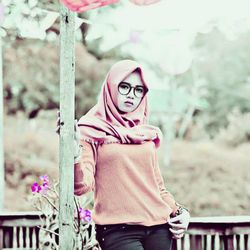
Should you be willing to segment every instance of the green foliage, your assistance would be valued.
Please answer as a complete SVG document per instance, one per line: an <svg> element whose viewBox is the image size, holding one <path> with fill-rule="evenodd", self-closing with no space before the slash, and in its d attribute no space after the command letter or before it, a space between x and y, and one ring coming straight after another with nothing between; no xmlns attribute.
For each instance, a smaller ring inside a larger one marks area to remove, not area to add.
<svg viewBox="0 0 250 250"><path fill-rule="evenodd" d="M250 33L246 33L237 39L232 41L227 40L224 35L217 30L213 30L212 32L204 35L198 35L193 49L195 56L191 69L185 73L175 78L177 89L184 88L187 93L191 93L196 92L194 102L196 102L193 121L202 125L207 132L211 137L215 137L220 130L228 125L227 114L231 113L236 107L241 113L250 112L250 62L246 51L250 51ZM184 96L181 98L175 97L183 106L188 101ZM181 105L176 100L176 107Z"/></svg>
<svg viewBox="0 0 250 250"><path fill-rule="evenodd" d="M243 35L236 40L232 41L228 41L221 33L215 30L213 32L205 36L200 36L197 40L197 45L199 52L197 56L197 61L195 66L200 73L207 81L207 99L210 105L208 111L202 116L206 116L205 126L211 135L213 136L218 132L220 128L226 126L228 122L227 119L227 115L236 108L241 112L250 112L250 63L248 53L245 53L250 50L250 33Z"/></svg>
<svg viewBox="0 0 250 250"><path fill-rule="evenodd" d="M59 109L59 52L56 44L37 40L34 42L31 40L20 40L8 47L6 46L4 50L4 80L5 106L6 112L12 114L22 110L27 116L32 118L36 116L39 111L45 109ZM84 46L80 44L76 44L76 115L78 118L82 115L95 104L98 91L108 69L113 61L109 60L98 61L90 54L86 51Z"/></svg>

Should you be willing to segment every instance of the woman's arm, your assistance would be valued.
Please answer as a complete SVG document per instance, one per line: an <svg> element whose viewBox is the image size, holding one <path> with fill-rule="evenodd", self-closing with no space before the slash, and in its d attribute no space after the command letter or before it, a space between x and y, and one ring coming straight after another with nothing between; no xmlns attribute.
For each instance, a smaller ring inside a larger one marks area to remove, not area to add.
<svg viewBox="0 0 250 250"><path fill-rule="evenodd" d="M74 165L74 194L79 196L93 190L95 183L94 175L95 175L96 156L97 152L96 151L96 147L92 144L82 140L81 139L79 145L80 143L81 150L80 155L77 161Z"/></svg>
<svg viewBox="0 0 250 250"><path fill-rule="evenodd" d="M164 184L164 182L160 169L158 161L158 157L156 149L155 152L155 174L158 185L160 192L160 194L162 198L172 209L172 214L174 215L177 211L179 207L174 198L172 194L168 191L167 190Z"/></svg>

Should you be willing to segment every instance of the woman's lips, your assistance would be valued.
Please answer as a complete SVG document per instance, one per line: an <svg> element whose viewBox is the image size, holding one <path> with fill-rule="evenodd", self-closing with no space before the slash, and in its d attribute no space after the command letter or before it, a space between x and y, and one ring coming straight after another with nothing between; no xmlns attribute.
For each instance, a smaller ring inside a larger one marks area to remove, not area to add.
<svg viewBox="0 0 250 250"><path fill-rule="evenodd" d="M132 102L128 101L127 101L124 103L128 106L132 106L134 104Z"/></svg>

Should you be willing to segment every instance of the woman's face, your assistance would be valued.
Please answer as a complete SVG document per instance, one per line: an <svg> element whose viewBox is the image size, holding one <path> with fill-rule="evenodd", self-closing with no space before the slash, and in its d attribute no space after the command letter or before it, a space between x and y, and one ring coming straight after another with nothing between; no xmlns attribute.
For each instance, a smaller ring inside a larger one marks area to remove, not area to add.
<svg viewBox="0 0 250 250"><path fill-rule="evenodd" d="M146 87L144 86L139 73L135 71L125 78L118 86L117 107L121 112L126 113L133 112L140 104L140 103L147 91Z"/></svg>

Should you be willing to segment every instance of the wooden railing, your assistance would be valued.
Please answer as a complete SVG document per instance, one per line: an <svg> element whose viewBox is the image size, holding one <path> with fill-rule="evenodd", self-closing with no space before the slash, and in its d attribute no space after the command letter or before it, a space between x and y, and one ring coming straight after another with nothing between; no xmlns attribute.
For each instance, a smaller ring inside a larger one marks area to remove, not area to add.
<svg viewBox="0 0 250 250"><path fill-rule="evenodd" d="M173 249L182 250L250 250L250 216L220 216L216 217L193 217L190 222L187 234L180 240L174 242Z"/></svg>
<svg viewBox="0 0 250 250"><path fill-rule="evenodd" d="M41 226L41 221L39 217L39 212L0 212L0 249L39 249L39 230L40 232L39 226Z"/></svg>
<svg viewBox="0 0 250 250"><path fill-rule="evenodd" d="M188 231L182 239L173 242L173 250L250 250L250 216L230 216L224 217L197 217L191 218ZM39 234L41 222L39 218L39 212L13 212L9 213L5 212L0 214L0 249L38 249L39 245Z"/></svg>

